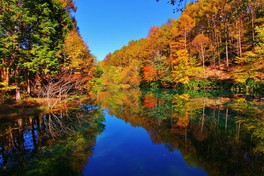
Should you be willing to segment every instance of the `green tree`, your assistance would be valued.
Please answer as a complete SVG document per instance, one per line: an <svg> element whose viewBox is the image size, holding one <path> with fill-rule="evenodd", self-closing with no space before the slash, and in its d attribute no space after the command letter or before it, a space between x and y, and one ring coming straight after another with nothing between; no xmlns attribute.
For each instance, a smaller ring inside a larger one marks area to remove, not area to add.
<svg viewBox="0 0 264 176"><path fill-rule="evenodd" d="M19 0L12 0L8 1L2 0L0 2L0 29L1 33L0 38L0 65L1 77L3 81L7 85L9 84L10 78L10 70L17 70L16 66L18 62L18 61L22 54L22 50L20 46L21 34L21 23L23 23L22 19L23 16L22 5Z"/></svg>
<svg viewBox="0 0 264 176"><path fill-rule="evenodd" d="M72 11L76 10L74 4L71 0L67 0L67 5L63 4L64 0L38 0L34 1L24 0L11 0L9 1L1 0L0 20L1 22L0 28L1 32L0 45L0 66L1 76L2 80L8 84L10 81L18 86L27 87L28 94L30 91L30 83L35 82L41 82L41 80L47 79L52 75L59 72L60 64L64 58L63 59L62 51L65 37L68 31L75 28L75 22L71 14Z"/></svg>
<svg viewBox="0 0 264 176"><path fill-rule="evenodd" d="M40 2L35 1L33 2L27 2L25 8L28 8L28 15L34 17L28 24L29 27L32 26L30 32L31 39L29 51L31 56L25 60L23 60L23 66L32 72L38 75L42 78L44 78L49 75L56 74L59 70L59 64L63 58L62 56L62 52L64 40L68 31L74 28L74 23L71 18L70 14L64 9L62 8L61 4L55 1L53 2L40 1Z"/></svg>

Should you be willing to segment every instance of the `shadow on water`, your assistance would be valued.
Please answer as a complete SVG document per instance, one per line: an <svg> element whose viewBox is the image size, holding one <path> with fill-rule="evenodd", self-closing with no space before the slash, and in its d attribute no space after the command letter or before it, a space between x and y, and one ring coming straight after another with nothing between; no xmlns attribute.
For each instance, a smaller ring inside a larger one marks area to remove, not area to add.
<svg viewBox="0 0 264 176"><path fill-rule="evenodd" d="M87 161L87 158L92 155L93 147L95 143L96 136L104 130L104 118L101 110L95 106L89 105L81 105L80 108L74 109L67 109L43 115L36 115L20 118L13 120L2 120L0 128L0 164L1 172L5 175L76 175L80 172Z"/></svg>

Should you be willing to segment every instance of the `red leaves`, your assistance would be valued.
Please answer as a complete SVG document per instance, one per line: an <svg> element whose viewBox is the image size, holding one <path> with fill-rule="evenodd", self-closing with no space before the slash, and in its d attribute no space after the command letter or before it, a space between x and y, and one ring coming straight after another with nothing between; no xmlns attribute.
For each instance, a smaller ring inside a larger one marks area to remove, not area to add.
<svg viewBox="0 0 264 176"><path fill-rule="evenodd" d="M157 75L157 71L155 67L150 65L147 65L143 67L143 75L144 79L148 82L154 81Z"/></svg>
<svg viewBox="0 0 264 176"><path fill-rule="evenodd" d="M150 108L150 109L155 107L157 101L154 95L152 94L148 94L146 95L145 95L144 100L143 104L144 102L144 107L149 108Z"/></svg>

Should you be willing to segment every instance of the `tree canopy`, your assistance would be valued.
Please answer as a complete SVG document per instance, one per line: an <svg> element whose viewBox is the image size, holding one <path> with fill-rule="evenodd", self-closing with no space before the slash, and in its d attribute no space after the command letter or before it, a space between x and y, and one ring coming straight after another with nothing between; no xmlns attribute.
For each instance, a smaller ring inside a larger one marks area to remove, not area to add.
<svg viewBox="0 0 264 176"><path fill-rule="evenodd" d="M62 77L58 75L65 73L65 69L74 69L80 72L83 69L91 77L91 73L88 69L92 69L94 62L94 57L91 55L87 45L83 41L78 32L77 23L73 15L77 8L72 0L37 0L33 1L27 0L1 0L0 3L1 10L0 11L0 29L1 33L0 40L0 69L1 81L8 85L9 84L14 84L22 88L27 87L28 93L37 84L41 84L51 78ZM68 68L70 64L72 68Z"/></svg>

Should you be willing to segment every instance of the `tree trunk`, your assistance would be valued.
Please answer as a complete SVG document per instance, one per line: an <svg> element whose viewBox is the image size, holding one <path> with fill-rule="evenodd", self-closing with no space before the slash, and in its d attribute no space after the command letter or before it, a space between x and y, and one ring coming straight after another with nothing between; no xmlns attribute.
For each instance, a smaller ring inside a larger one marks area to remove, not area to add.
<svg viewBox="0 0 264 176"><path fill-rule="evenodd" d="M201 43L201 54L203 66L203 72L204 80L206 78L205 69L205 49Z"/></svg>
<svg viewBox="0 0 264 176"><path fill-rule="evenodd" d="M201 135L203 133L203 129L205 124L205 97L203 100L203 112L201 122L201 130L200 128Z"/></svg>
<svg viewBox="0 0 264 176"><path fill-rule="evenodd" d="M242 42L240 41L242 41L241 37L242 39L241 34L241 30L239 26L239 56L242 57Z"/></svg>
<svg viewBox="0 0 264 176"><path fill-rule="evenodd" d="M227 38L225 42L226 48L226 62L227 70L229 70L229 60L228 47L228 41Z"/></svg>
<svg viewBox="0 0 264 176"><path fill-rule="evenodd" d="M238 42L239 52L239 56L242 57L242 31L241 33L242 29L241 30L242 26L242 21L240 18L238 25Z"/></svg>
<svg viewBox="0 0 264 176"><path fill-rule="evenodd" d="M28 76L27 81L27 94L29 95L31 92L30 81Z"/></svg>
<svg viewBox="0 0 264 176"><path fill-rule="evenodd" d="M16 90L16 100L17 102L20 98L21 99L20 87L17 85Z"/></svg>
<svg viewBox="0 0 264 176"><path fill-rule="evenodd" d="M252 30L251 28L252 32L252 41L253 39L252 43L252 47L254 45L255 37L255 26L254 22L256 17L255 9L254 5L252 5L250 6L251 14L251 26Z"/></svg>
<svg viewBox="0 0 264 176"><path fill-rule="evenodd" d="M4 83L7 87L9 84L9 72L10 72L9 68L3 68L3 72L2 77Z"/></svg>
<svg viewBox="0 0 264 176"><path fill-rule="evenodd" d="M229 56L228 43L229 39L228 41L229 36L228 31L228 27L226 23L225 26L226 24L225 31L225 38L226 36L225 43L226 57L226 62L227 70L229 70Z"/></svg>
<svg viewBox="0 0 264 176"><path fill-rule="evenodd" d="M226 130L228 127L228 118L229 114L228 116L229 112L229 109L227 107L226 111L226 115L225 128Z"/></svg>
<svg viewBox="0 0 264 176"><path fill-rule="evenodd" d="M220 69L221 63L220 51L219 47L220 49L220 36L218 33L217 38L217 50L218 64L218 69Z"/></svg>
<svg viewBox="0 0 264 176"><path fill-rule="evenodd" d="M214 32L213 36L214 40L214 56L213 57L214 61L213 59L214 65L214 76L216 79L216 60L218 51L217 44L217 34L215 28L216 28L215 21L214 23Z"/></svg>
<svg viewBox="0 0 264 176"><path fill-rule="evenodd" d="M241 122L238 122L237 130L236 137L238 143L240 138Z"/></svg>

